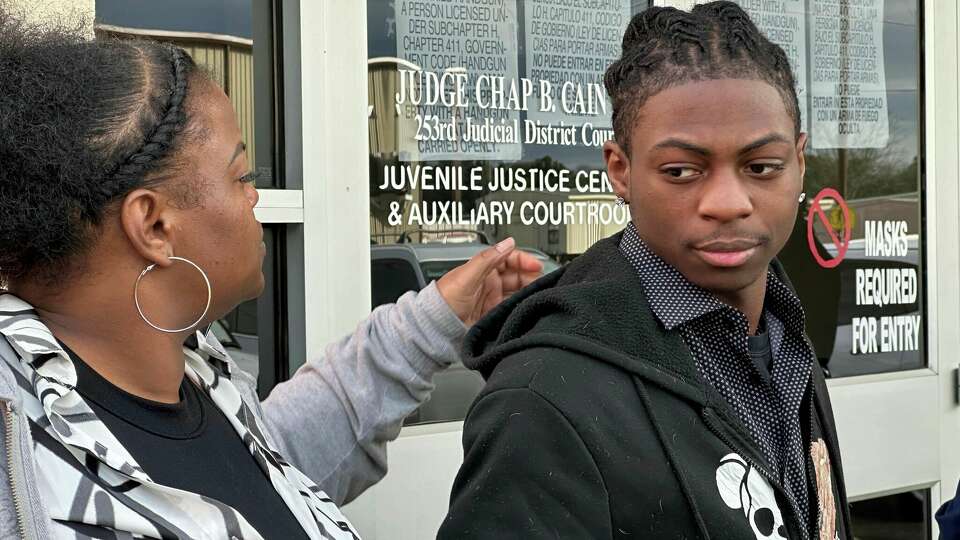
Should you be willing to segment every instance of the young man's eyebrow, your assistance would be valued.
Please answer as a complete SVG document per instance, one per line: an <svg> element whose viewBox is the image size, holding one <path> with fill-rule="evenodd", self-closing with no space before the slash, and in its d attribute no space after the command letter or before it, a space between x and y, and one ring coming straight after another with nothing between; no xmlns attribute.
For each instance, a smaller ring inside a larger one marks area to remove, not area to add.
<svg viewBox="0 0 960 540"><path fill-rule="evenodd" d="M738 155L742 156L752 151L771 143L785 143L790 144L791 142L788 138L779 133L771 133L756 140L744 146L738 151Z"/></svg>
<svg viewBox="0 0 960 540"><path fill-rule="evenodd" d="M699 154L704 157L709 157L713 154L709 149L678 138L668 138L656 144L653 149L658 149L675 148L693 152ZM738 151L738 155L743 155L771 143L791 143L788 138L779 133L771 133L760 138L744 146Z"/></svg>
<svg viewBox="0 0 960 540"><path fill-rule="evenodd" d="M705 157L708 157L712 155L711 150L677 138L669 138L657 143L654 147L654 149L676 148L693 152L701 155Z"/></svg>
<svg viewBox="0 0 960 540"><path fill-rule="evenodd" d="M245 151L246 147L245 142L244 144L241 140L238 144L234 152L233 156L232 156L228 165L233 163L236 158L243 152Z"/></svg>

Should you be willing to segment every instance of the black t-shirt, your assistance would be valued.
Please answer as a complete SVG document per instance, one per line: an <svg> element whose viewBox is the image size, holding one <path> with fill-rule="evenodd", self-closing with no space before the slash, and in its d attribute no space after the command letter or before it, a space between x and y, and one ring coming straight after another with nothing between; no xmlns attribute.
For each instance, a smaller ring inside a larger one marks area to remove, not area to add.
<svg viewBox="0 0 960 540"><path fill-rule="evenodd" d="M748 353L758 372L767 384L771 384L772 365L773 361L769 332L763 331L757 335L748 336Z"/></svg>
<svg viewBox="0 0 960 540"><path fill-rule="evenodd" d="M77 389L100 419L152 479L159 484L199 494L227 504L241 513L252 526L268 539L308 538L305 532L220 409L185 376L180 386L180 402L176 404L159 403L134 396L111 384L71 352L78 378Z"/></svg>

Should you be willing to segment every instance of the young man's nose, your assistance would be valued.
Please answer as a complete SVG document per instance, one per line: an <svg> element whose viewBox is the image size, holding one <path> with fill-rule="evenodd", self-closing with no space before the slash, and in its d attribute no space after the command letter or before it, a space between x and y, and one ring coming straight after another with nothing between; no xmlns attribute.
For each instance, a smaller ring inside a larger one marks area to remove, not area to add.
<svg viewBox="0 0 960 540"><path fill-rule="evenodd" d="M703 184L700 196L698 210L701 217L708 220L727 222L747 217L753 213L753 204L747 184L734 170L720 170L711 174Z"/></svg>

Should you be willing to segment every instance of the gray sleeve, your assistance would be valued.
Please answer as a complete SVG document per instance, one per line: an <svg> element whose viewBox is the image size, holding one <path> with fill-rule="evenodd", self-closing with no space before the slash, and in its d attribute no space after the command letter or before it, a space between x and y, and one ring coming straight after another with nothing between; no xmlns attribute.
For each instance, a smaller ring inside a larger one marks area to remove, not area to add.
<svg viewBox="0 0 960 540"><path fill-rule="evenodd" d="M322 358L311 360L298 370L291 380L277 386L262 404L268 429L288 460L306 474L338 504L347 503L384 476L387 468L386 443L398 437L403 419L428 397L433 388L432 376L457 360L466 328L445 302L434 283L419 293L407 293L394 304L379 307L349 335L327 347Z"/></svg>

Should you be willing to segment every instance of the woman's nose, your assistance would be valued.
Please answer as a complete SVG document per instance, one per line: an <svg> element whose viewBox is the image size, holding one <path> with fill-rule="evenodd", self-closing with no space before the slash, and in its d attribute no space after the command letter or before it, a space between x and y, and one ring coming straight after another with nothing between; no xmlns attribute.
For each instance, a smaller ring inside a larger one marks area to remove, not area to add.
<svg viewBox="0 0 960 540"><path fill-rule="evenodd" d="M246 194L247 198L251 205L251 207L256 207L259 201L259 195L258 191L252 183L247 185L247 189Z"/></svg>

